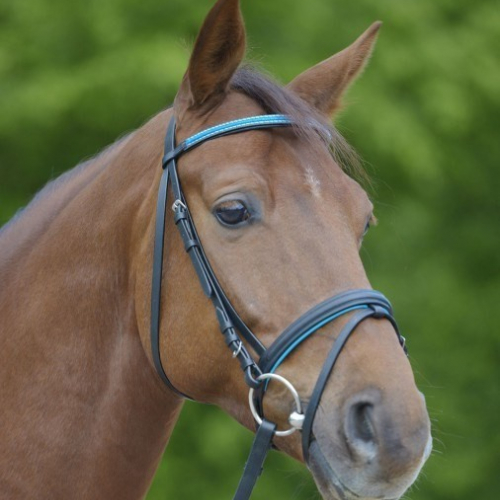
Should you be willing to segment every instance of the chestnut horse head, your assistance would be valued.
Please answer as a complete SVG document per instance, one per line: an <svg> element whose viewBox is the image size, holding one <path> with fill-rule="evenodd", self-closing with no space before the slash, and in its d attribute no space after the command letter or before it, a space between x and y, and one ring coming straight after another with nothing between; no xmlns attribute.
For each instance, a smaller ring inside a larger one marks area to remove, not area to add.
<svg viewBox="0 0 500 500"><path fill-rule="evenodd" d="M1 429L0 486L9 498L88 496L94 498L140 498L145 494L183 403L180 393L202 402L218 405L249 429L256 429L248 402L248 385L231 350L257 360L296 319L345 292L362 289L371 297L370 286L358 253L373 216L373 207L364 190L343 169L336 159L349 153L348 147L329 122L339 107L343 93L362 70L371 53L380 24L374 24L348 48L299 75L284 88L240 64L245 53L245 33L238 0L218 0L202 26L173 108L163 112L102 154L48 186L0 234L0 329L2 333L0 364L2 420ZM422 394L418 391L388 306L382 301L382 314L369 314L349 331L349 339L320 390L305 448L299 433L272 438L276 448L308 465L324 498L399 498L413 482L431 450L430 425ZM253 128L205 142L176 159L183 197L175 202L196 224L197 235L191 233L182 240L175 228L182 214L167 211L159 280L163 288L158 304L158 358L170 385L165 385L153 358L151 304L158 298L151 291L156 198L162 174L163 139L169 123L174 124L177 145L206 129L244 118L266 115L285 117L286 127ZM293 385L304 408L310 406L317 381L328 354L358 312L353 309L315 326L315 333L307 336L272 369ZM237 314L263 347L229 338L230 351L219 331L221 322L207 298L185 248L199 234L204 258ZM287 428L296 403L287 388L271 380L259 411L279 429Z"/></svg>

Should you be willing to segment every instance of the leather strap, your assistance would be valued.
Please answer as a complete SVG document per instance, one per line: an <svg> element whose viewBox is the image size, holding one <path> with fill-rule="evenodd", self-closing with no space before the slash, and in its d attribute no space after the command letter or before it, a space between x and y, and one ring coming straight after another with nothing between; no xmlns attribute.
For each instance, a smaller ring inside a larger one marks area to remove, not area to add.
<svg viewBox="0 0 500 500"><path fill-rule="evenodd" d="M302 429L302 439L303 457L307 463L309 456L309 447L312 436L312 427L315 415L318 408L323 391L339 355L350 336L355 330L360 323L368 318L380 314L384 314L372 309L357 311L348 321L335 341L331 349L319 375L307 406L305 417Z"/></svg>
<svg viewBox="0 0 500 500"><path fill-rule="evenodd" d="M187 397L172 384L165 372L162 363L160 353L160 329L161 307L161 297L163 266L166 209L169 180L169 170L165 168L162 174L159 187L157 204L153 258L151 301L151 313L150 334L153 362L158 373L165 384L175 393L182 397ZM175 122L171 121L168 128L165 141L166 144L170 143L175 140Z"/></svg>
<svg viewBox="0 0 500 500"><path fill-rule="evenodd" d="M283 127L290 127L292 124L290 118L285 115L274 114L272 115L261 115L245 118L238 119L214 126L200 132L188 138L177 146L170 149L165 149L165 154L162 162L165 164L187 152L210 140L242 132L264 129Z"/></svg>
<svg viewBox="0 0 500 500"><path fill-rule="evenodd" d="M181 224L176 224L185 243L187 238L185 232L189 233L191 241L195 242L197 257L194 264L206 295L210 298L214 293L217 298L218 306L225 311L226 314L240 334L249 344L259 357L266 351L264 346L248 327L235 310L219 282L207 257L198 235L194 221L189 211L188 205L183 195L177 171L176 159L173 159L168 167L170 174L172 188L175 199L183 202L184 207L177 211L180 214L184 213L186 222ZM204 282L210 280L210 290L208 293ZM200 277L199 269L204 269Z"/></svg>
<svg viewBox="0 0 500 500"><path fill-rule="evenodd" d="M241 478L233 500L249 500L257 480L262 472L265 459L272 444L272 439L276 428L275 424L264 419L262 423L257 430L252 447Z"/></svg>
<svg viewBox="0 0 500 500"><path fill-rule="evenodd" d="M391 304L381 293L373 290L350 290L329 298L310 309L285 329L261 357L259 361L259 366L264 373L274 372L282 360L283 354L287 355L303 341L320 328L340 316L356 309L378 306L392 313Z"/></svg>

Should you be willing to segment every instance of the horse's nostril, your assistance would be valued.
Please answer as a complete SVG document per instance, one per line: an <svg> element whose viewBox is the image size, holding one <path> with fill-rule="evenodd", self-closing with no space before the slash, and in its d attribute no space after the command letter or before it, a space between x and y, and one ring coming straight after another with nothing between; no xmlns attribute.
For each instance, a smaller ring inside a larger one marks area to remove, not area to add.
<svg viewBox="0 0 500 500"><path fill-rule="evenodd" d="M355 402L350 405L346 414L345 427L345 431L346 443L352 454L352 457L355 461L370 462L377 456L375 405L365 400Z"/></svg>
<svg viewBox="0 0 500 500"><path fill-rule="evenodd" d="M374 474L385 476L403 474L421 464L429 438L429 424L418 396L415 399L416 403L411 409L407 406L403 407L398 400L383 400L380 392L373 390L366 390L352 396L346 403L344 411L343 431L348 454L353 463L357 466L364 466Z"/></svg>
<svg viewBox="0 0 500 500"><path fill-rule="evenodd" d="M370 403L356 403L351 410L352 414L351 416L352 420L352 437L365 442L375 442L375 433L373 421L373 405Z"/></svg>

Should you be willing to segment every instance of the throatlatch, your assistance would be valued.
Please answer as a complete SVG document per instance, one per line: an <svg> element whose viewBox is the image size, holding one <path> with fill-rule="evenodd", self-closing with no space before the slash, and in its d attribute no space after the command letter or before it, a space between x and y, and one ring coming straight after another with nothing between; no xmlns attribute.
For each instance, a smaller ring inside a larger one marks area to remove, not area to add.
<svg viewBox="0 0 500 500"><path fill-rule="evenodd" d="M246 382L250 389L249 398L250 409L258 425L254 442L235 496L233 500L248 500L260 474L274 435L287 436L300 429L302 433L302 444L304 459L308 461L308 452L312 438L312 424L325 386L341 351L350 336L361 322L369 318L390 320L406 353L405 340L400 334L389 302L381 293L371 290L351 290L332 297L312 308L291 324L267 349L241 319L221 287L204 251L179 180L176 161L180 156L208 141L228 135L254 130L293 126L292 120L284 115L275 114L249 117L231 121L209 128L190 137L176 146L175 139L175 118L170 121L165 140L165 152L162 163L163 170L158 193L153 261L151 312L151 342L154 365L160 377L171 390L183 397L191 399L176 388L170 381L163 367L160 352L160 333L161 293L164 247L165 219L168 208L167 198L168 186L172 187L174 198L171 208L174 214L174 220L206 296L212 301L224 341L240 364ZM291 353L303 342L321 328L338 318L348 313L353 313L335 341L318 377L304 415L299 394L290 382L275 372ZM284 384L293 396L296 408L289 417L291 428L279 431L275 424L266 420L262 414L263 400L270 379ZM242 339L250 346L259 357L259 362L255 361Z"/></svg>

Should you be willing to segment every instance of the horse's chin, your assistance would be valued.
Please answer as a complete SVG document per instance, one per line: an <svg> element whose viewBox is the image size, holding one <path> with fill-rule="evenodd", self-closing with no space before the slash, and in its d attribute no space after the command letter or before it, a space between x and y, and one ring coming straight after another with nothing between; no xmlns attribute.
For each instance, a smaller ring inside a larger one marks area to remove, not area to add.
<svg viewBox="0 0 500 500"><path fill-rule="evenodd" d="M388 484L384 487L379 486L374 489L372 485L360 484L351 486L347 486L335 471L333 467L328 461L322 451L317 441L314 440L311 444L309 452L310 457L308 465L318 488L324 500L396 500L400 498L417 477L420 469L415 473L403 484ZM377 489L368 495L362 490L372 490ZM426 452L426 456L422 462L422 466L428 455Z"/></svg>

